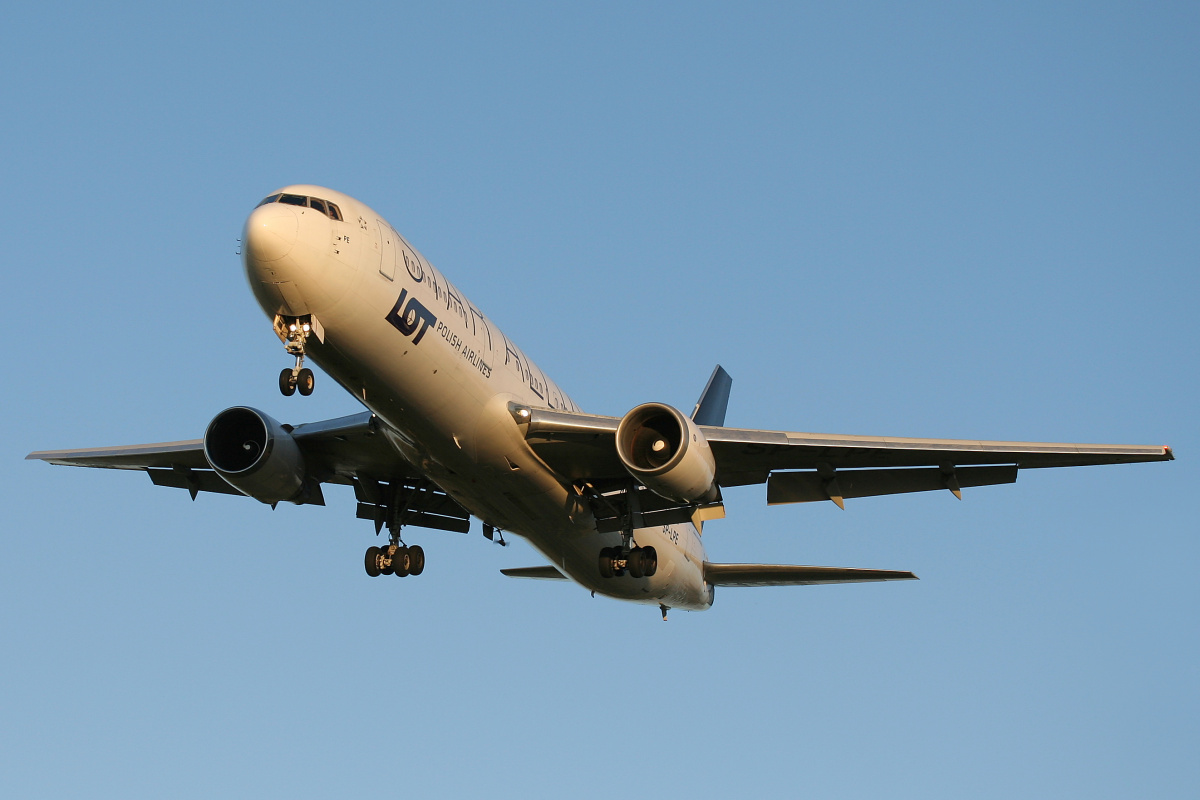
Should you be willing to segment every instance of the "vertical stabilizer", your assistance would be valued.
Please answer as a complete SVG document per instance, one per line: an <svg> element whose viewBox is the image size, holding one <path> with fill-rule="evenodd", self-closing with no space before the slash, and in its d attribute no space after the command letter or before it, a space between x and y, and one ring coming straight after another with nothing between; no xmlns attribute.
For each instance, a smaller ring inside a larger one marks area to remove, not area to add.
<svg viewBox="0 0 1200 800"><path fill-rule="evenodd" d="M724 425L732 381L731 376L718 364L712 374L697 403L691 417L695 424L720 427Z"/></svg>

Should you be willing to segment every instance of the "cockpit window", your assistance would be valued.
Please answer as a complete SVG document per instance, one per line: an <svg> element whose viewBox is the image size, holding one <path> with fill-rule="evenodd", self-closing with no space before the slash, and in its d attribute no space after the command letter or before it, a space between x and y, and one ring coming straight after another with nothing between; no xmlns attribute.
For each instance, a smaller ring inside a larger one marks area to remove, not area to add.
<svg viewBox="0 0 1200 800"><path fill-rule="evenodd" d="M256 207L277 202L302 207L309 207L324 214L337 221L343 221L343 217L337 205L320 199L296 195L277 193L262 200Z"/></svg>

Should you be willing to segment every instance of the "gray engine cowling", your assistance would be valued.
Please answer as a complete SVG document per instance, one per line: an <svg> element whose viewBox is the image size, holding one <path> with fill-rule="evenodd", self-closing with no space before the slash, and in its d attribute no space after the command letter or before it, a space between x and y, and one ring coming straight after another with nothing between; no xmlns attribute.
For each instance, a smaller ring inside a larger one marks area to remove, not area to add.
<svg viewBox="0 0 1200 800"><path fill-rule="evenodd" d="M622 418L616 433L616 449L621 462L631 475L649 489L662 497L684 503L715 500L718 494L715 484L715 460L707 440L693 421L674 408L661 403L647 403L635 407Z"/></svg>
<svg viewBox="0 0 1200 800"><path fill-rule="evenodd" d="M288 429L265 413L249 407L233 407L219 413L210 423L203 438L205 457L214 470L227 482L244 494L267 504L289 501L296 503L320 502L319 488L314 493L310 488L301 451Z"/></svg>

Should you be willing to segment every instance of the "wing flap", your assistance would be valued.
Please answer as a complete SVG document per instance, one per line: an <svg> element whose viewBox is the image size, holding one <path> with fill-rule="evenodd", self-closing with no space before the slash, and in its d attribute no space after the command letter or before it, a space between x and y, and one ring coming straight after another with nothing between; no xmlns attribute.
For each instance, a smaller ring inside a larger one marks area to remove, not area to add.
<svg viewBox="0 0 1200 800"><path fill-rule="evenodd" d="M717 586L752 587L837 584L919 579L912 572L902 571L813 566L757 564L723 564L704 562L705 582Z"/></svg>
<svg viewBox="0 0 1200 800"><path fill-rule="evenodd" d="M845 499L924 491L949 490L961 498L961 488L1016 482L1018 469L1014 465L994 467L965 467L946 469L936 468L862 469L835 471L772 472L767 481L767 501L769 505Z"/></svg>
<svg viewBox="0 0 1200 800"><path fill-rule="evenodd" d="M186 489L190 491L194 499L197 492L223 493L240 496L244 495L214 472L210 470L170 469L148 468L146 471L155 485Z"/></svg>

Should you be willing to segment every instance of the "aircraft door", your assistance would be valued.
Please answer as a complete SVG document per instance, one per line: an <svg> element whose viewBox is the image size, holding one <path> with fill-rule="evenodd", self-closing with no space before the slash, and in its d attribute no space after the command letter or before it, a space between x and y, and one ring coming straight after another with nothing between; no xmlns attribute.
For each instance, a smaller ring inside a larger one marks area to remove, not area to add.
<svg viewBox="0 0 1200 800"><path fill-rule="evenodd" d="M378 224L373 226L368 224L365 219L359 216L359 223L363 233L363 237L369 242L366 246L370 252L364 254L364 261L369 264L373 260L378 268L382 271L382 237Z"/></svg>
<svg viewBox="0 0 1200 800"><path fill-rule="evenodd" d="M397 237L392 227L382 220L377 220L378 230L381 242L379 273L390 280L394 280L397 248Z"/></svg>

